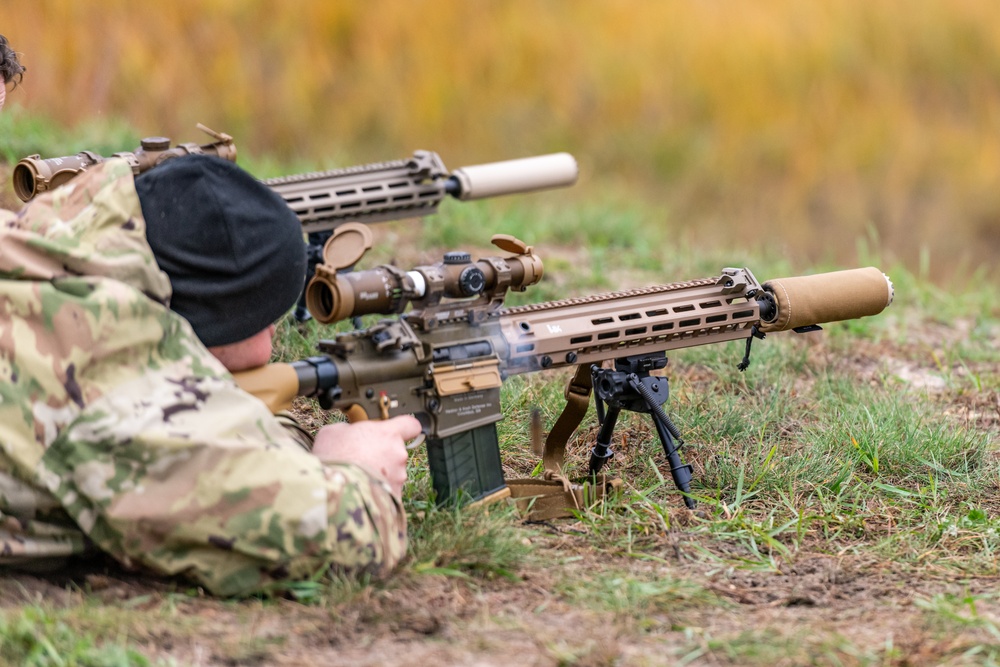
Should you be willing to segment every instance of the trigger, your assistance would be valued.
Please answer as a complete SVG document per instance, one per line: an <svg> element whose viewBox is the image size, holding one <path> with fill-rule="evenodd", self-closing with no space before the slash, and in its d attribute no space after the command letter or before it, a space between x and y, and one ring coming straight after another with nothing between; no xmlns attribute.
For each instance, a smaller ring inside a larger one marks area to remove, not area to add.
<svg viewBox="0 0 1000 667"><path fill-rule="evenodd" d="M420 433L417 437L404 447L408 450L413 450L423 444L426 439L425 433Z"/></svg>

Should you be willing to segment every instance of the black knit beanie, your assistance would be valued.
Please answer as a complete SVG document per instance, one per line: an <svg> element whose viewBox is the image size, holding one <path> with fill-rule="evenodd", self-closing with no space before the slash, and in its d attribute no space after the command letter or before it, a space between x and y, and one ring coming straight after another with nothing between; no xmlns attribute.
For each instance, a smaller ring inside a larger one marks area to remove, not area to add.
<svg viewBox="0 0 1000 667"><path fill-rule="evenodd" d="M196 155L174 158L138 176L135 183L147 227L147 238L159 266L169 277L173 292L169 307L189 321L201 341L209 347L234 343L257 334L285 314L297 300L302 289L306 268L305 246L300 221L280 196L231 162L216 157Z"/></svg>

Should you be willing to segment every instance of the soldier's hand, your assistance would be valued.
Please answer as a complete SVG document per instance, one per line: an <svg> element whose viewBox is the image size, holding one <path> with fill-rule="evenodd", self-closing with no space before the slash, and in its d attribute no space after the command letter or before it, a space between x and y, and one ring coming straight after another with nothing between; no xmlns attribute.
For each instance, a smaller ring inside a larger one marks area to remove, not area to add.
<svg viewBox="0 0 1000 667"><path fill-rule="evenodd" d="M370 420L349 424L345 423L330 424L320 429L316 435L312 452L322 461L354 463L363 467L373 475L387 481L396 499L401 499L403 486L407 477L406 469L407 457L405 441L417 437L421 432L421 426L417 418L405 415L382 421Z"/></svg>

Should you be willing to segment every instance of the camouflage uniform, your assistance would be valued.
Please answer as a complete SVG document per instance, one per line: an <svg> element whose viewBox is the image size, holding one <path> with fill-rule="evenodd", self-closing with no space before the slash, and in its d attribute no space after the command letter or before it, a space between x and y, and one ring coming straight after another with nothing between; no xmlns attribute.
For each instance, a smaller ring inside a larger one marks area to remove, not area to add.
<svg viewBox="0 0 1000 667"><path fill-rule="evenodd" d="M235 595L258 591L274 578L302 578L326 567L382 572L396 564L405 551L405 516L386 485L355 466L325 464L303 449L261 402L237 388L228 372L201 344L186 321L166 307L172 292L167 276L159 270L145 238L145 226L129 165L116 158L96 167L16 213L0 210L0 564L36 564L98 547L124 564L192 578L217 595Z"/></svg>

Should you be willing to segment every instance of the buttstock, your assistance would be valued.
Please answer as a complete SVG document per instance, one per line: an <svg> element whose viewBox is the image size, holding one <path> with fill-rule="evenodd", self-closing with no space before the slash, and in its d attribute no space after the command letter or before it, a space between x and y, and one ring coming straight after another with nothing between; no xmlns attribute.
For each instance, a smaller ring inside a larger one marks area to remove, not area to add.
<svg viewBox="0 0 1000 667"><path fill-rule="evenodd" d="M294 398L299 394L300 384L299 374L291 364L281 363L274 363L254 369L233 373L233 377L240 388L264 402L273 414L290 409Z"/></svg>

